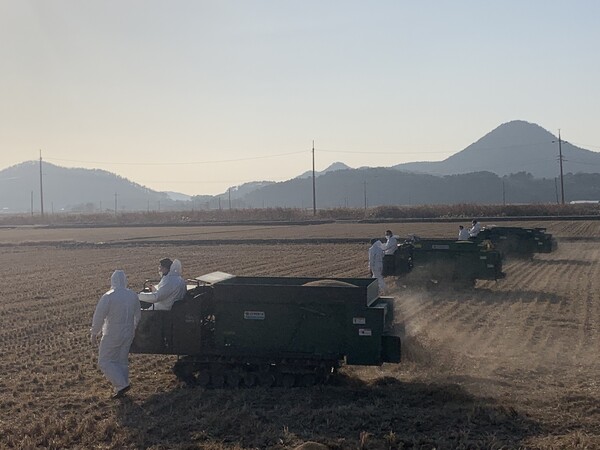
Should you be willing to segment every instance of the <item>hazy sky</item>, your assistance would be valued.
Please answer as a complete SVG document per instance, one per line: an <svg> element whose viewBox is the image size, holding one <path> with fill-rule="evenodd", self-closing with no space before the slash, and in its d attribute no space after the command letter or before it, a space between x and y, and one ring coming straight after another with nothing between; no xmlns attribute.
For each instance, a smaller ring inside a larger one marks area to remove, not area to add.
<svg viewBox="0 0 600 450"><path fill-rule="evenodd" d="M441 160L467 146L501 124L516 119L533 122L584 148L600 152L600 1L505 0L501 1L376 1L276 0L254 1L0 0L0 169L37 157L61 166L105 169L157 190L169 190L192 194L217 194L231 186L254 180L287 180L311 168L311 145L315 139L317 171L339 160L351 166L387 166L415 160Z"/></svg>

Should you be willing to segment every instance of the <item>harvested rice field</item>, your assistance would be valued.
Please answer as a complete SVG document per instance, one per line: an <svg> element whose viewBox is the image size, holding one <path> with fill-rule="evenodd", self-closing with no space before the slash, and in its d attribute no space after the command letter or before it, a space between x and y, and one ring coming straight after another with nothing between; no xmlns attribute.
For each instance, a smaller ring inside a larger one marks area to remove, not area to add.
<svg viewBox="0 0 600 450"><path fill-rule="evenodd" d="M94 308L100 296L110 287L110 274L117 268L125 270L131 289L140 290L145 279L156 277L158 259L166 256L182 260L184 276L191 278L217 270L247 276L367 277L367 241L389 228L401 236L414 233L426 237L455 237L458 223L389 224L338 223L315 225L89 228L0 227L0 258L4 272L0 301L0 448L215 449L293 449L312 440L332 449L387 449L520 448L543 449L600 448L600 221L528 222L501 225L543 226L559 240L556 252L504 261L505 280L479 282L471 289L405 287L401 283L390 292L395 297L396 327L403 340L403 363L372 367L344 367L330 384L306 388L260 388L218 389L189 388L178 382L171 371L175 356L130 355L131 390L125 399L112 401L110 386L96 366L97 349L90 346L88 333Z"/></svg>

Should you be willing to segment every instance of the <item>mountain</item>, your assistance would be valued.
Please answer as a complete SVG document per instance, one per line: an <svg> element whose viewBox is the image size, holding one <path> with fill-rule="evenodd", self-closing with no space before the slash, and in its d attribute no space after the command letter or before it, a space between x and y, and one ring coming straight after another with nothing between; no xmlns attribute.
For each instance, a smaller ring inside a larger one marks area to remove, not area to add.
<svg viewBox="0 0 600 450"><path fill-rule="evenodd" d="M462 203L498 203L505 200L510 203L556 202L558 169L556 137L538 125L522 121L512 121L499 126L468 147L443 161L399 164L390 168L367 168L353 169L339 161L317 173L316 188L317 208L364 207L366 197L367 206L388 205ZM286 182L256 181L232 187L220 195L196 195L191 197L172 192L157 192L112 173L96 169L66 168L43 162L44 211L98 212L115 210L115 203L118 211L143 211L201 209L287 207L312 208L312 171L307 172ZM39 162L28 161L0 171L0 213L40 212ZM565 200L600 200L600 159L600 155L563 141Z"/></svg>
<svg viewBox="0 0 600 450"><path fill-rule="evenodd" d="M271 181L256 181L246 183L236 186L231 187L229 190L220 195L224 196L231 194L232 199L237 199L242 198L246 195L251 192L269 185L275 183Z"/></svg>
<svg viewBox="0 0 600 450"><path fill-rule="evenodd" d="M335 162L322 171L315 171L315 176L317 177L325 174L331 172L342 170L347 170L352 168L341 162ZM298 176L297 178L312 178L312 170L309 170Z"/></svg>
<svg viewBox="0 0 600 450"><path fill-rule="evenodd" d="M177 201L187 201L191 200L192 196L186 194L170 191L164 191L164 195L165 193L169 199Z"/></svg>
<svg viewBox="0 0 600 450"><path fill-rule="evenodd" d="M481 171L489 171L500 175L504 175L525 171L537 178L553 178L559 175L558 154L558 138L538 125L518 120L503 124L463 150L440 162L420 162L406 163L393 166L397 170L440 175L458 174ZM584 149L563 141L562 148L564 173L600 173L600 154Z"/></svg>
<svg viewBox="0 0 600 450"><path fill-rule="evenodd" d="M119 211L170 209L179 203L170 199L168 194L152 190L107 171L97 169L65 168L42 161L44 208L45 212L60 211L114 211L115 203ZM4 212L30 212L33 206L33 211L40 211L40 167L38 161L28 161L0 171L0 209Z"/></svg>
<svg viewBox="0 0 600 450"><path fill-rule="evenodd" d="M367 206L447 204L473 203L484 204L521 203L555 203L559 197L558 185L553 178L535 178L530 174L522 172L501 177L491 172L477 172L443 176L400 171L388 168L367 168L331 172L323 175L316 180L316 200L318 208L336 208L340 207L363 208L366 200ZM254 208L275 207L312 208L312 180L296 178L280 183L276 183L250 193L242 199L245 207ZM567 174L564 178L565 196L566 200L600 200L600 174Z"/></svg>

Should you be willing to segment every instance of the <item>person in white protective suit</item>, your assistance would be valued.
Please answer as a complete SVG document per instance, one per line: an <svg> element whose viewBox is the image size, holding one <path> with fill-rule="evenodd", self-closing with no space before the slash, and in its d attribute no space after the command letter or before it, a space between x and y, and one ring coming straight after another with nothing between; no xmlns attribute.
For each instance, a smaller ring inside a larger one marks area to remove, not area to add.
<svg viewBox="0 0 600 450"><path fill-rule="evenodd" d="M373 239L370 241L371 245L368 252L368 267L371 272L372 276L378 280L378 286L380 292L384 292L386 288L384 278L382 274L383 268L383 262L384 252L381 241L378 239Z"/></svg>
<svg viewBox="0 0 600 450"><path fill-rule="evenodd" d="M90 334L92 344L97 345L99 340L98 366L113 386L115 391L112 398L120 398L130 389L129 379L128 356L131 344L134 338L135 330L141 317L140 304L135 292L127 288L127 279L125 273L121 270L115 270L111 277L111 289L101 297L94 312Z"/></svg>
<svg viewBox="0 0 600 450"><path fill-rule="evenodd" d="M386 241L382 246L385 255L389 255L394 254L398 247L398 243L391 230L386 230L385 234L386 240Z"/></svg>
<svg viewBox="0 0 600 450"><path fill-rule="evenodd" d="M481 230L481 225L476 219L472 220L472 226L469 230L469 234L470 238L474 238L478 235Z"/></svg>
<svg viewBox="0 0 600 450"><path fill-rule="evenodd" d="M140 292L138 295L138 300L154 304L154 310L170 310L175 302L184 298L187 291L187 286L186 281L181 277L182 267L181 262L176 259L172 261L168 258L163 258L159 264L159 270L162 277L158 285L152 287L152 292Z"/></svg>
<svg viewBox="0 0 600 450"><path fill-rule="evenodd" d="M464 240L468 240L470 236L469 233L469 231L465 229L462 225L459 225L459 227L458 240L460 241Z"/></svg>

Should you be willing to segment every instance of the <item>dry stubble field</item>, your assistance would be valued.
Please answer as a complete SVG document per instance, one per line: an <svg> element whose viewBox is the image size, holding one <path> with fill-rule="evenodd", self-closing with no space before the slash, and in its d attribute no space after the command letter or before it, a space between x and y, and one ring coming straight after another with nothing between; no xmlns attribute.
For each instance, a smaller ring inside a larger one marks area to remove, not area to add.
<svg viewBox="0 0 600 450"><path fill-rule="evenodd" d="M292 448L310 439L337 448L600 448L600 360L599 356L600 222L540 222L559 238L559 251L529 260L509 260L505 265L507 278L499 282L479 282L473 290L395 288L399 331L404 337L404 363L376 368L345 368L332 385L311 388L215 390L188 389L178 384L170 371L173 357L131 355L132 390L126 401L109 400L109 386L95 365L95 351L88 342L88 331L94 307L101 294L109 288L109 276L116 267L126 270L131 288L140 289L144 279L155 277L158 258L166 256L181 258L188 278L219 269L240 275L341 277L366 275L366 243L332 244L327 238L378 236L387 227L402 235L412 232L426 236L454 236L455 224L337 224L279 227L242 227L45 229L23 228L0 229L0 253L4 276L0 297L0 448ZM292 238L314 238L316 243L287 244L280 241ZM279 243L243 243L242 239L277 239Z"/></svg>

